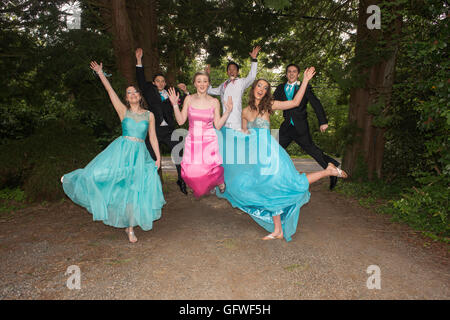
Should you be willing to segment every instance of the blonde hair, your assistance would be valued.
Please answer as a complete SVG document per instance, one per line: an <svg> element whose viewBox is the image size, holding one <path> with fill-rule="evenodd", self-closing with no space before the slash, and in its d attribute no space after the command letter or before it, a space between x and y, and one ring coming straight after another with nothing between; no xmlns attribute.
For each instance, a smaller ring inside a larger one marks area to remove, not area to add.
<svg viewBox="0 0 450 320"><path fill-rule="evenodd" d="M203 71L198 71L200 72L196 72L193 78L193 84L195 83L196 77L202 75L207 76L208 80L208 82L212 82L210 80L210 76L207 72Z"/></svg>

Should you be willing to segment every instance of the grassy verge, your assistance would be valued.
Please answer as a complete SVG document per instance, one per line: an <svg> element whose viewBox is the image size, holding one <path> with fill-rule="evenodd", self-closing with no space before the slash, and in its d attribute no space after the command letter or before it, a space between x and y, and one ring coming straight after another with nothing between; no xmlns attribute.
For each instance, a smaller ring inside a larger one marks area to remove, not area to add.
<svg viewBox="0 0 450 320"><path fill-rule="evenodd" d="M450 239L450 227L448 219L449 213L448 205L449 193L448 187L436 185L419 188L412 187L409 181L401 181L394 183L387 183L381 180L368 182L342 181L337 185L335 190L340 193L350 197L356 198L361 206L375 210L378 213L391 215L391 221L406 223L415 230L434 240L449 243Z"/></svg>
<svg viewBox="0 0 450 320"><path fill-rule="evenodd" d="M26 199L24 191L18 188L11 189L7 188L0 190L0 217L5 218L9 217L13 211L25 208L26 206Z"/></svg>

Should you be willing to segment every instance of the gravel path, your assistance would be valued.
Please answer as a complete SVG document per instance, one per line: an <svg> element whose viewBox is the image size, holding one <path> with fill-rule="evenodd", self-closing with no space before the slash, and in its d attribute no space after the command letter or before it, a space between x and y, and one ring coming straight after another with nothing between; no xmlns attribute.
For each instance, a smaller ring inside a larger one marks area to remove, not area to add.
<svg viewBox="0 0 450 320"><path fill-rule="evenodd" d="M124 230L109 227L100 222L93 222L90 214L70 201L44 206L36 206L0 216L0 299L294 299L449 299L450 276L449 271L448 246L425 239L405 225L390 222L388 218L361 207L353 200L327 190L328 181L312 185L310 202L301 209L298 229L291 242L261 240L267 233L247 215L229 206L228 202L210 195L198 200L191 195L185 196L178 191L174 175L165 178L164 191L167 203L163 210L162 218L154 224L153 230L145 232L138 228L136 234L139 240L136 244L129 244ZM66 283L69 276L64 273L71 264L78 266L81 273L81 289L68 290ZM369 276L367 269L371 264L380 267L381 289L368 289L366 284Z"/></svg>

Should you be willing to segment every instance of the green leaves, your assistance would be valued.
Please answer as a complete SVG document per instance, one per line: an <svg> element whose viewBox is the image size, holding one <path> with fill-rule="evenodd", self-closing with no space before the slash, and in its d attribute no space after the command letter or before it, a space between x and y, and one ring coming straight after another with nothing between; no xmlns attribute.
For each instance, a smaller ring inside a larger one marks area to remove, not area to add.
<svg viewBox="0 0 450 320"><path fill-rule="evenodd" d="M280 10L288 8L290 5L290 1L288 0L264 0L265 5L276 10Z"/></svg>

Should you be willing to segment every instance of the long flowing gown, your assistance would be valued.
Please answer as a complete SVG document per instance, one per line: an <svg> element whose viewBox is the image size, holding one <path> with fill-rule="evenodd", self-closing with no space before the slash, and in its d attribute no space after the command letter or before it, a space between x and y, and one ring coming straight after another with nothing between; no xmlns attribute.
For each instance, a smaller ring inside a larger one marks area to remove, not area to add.
<svg viewBox="0 0 450 320"><path fill-rule="evenodd" d="M122 135L116 139L104 150L99 154L84 168L78 169L63 176L63 188L66 194L71 200L87 209L93 216L93 221L101 220L107 225L120 228L140 226L144 230L152 230L153 222L161 217L161 209L165 203L161 183L156 166L147 149L144 141L148 131L149 123L149 111L139 115L128 110L122 122Z"/></svg>
<svg viewBox="0 0 450 320"><path fill-rule="evenodd" d="M223 183L224 179L223 173L222 160L219 150L218 138L215 130L213 126L214 114L214 106L207 109L201 109L190 106L188 108L189 131L186 137L183 158L181 164L181 176L186 183L193 191L195 197L199 197L207 193L216 186Z"/></svg>
<svg viewBox="0 0 450 320"><path fill-rule="evenodd" d="M284 237L286 241L291 241L292 235L296 232L301 206L308 202L310 198L309 183L305 175L298 172L288 154L270 134L270 125L268 121L259 117L254 122L248 122L249 135L224 127L220 131L221 139L220 150L224 161L223 165L226 191L222 194L216 190L216 195L229 201L231 205L247 213L261 226L269 232L274 232L273 216L280 215Z"/></svg>

